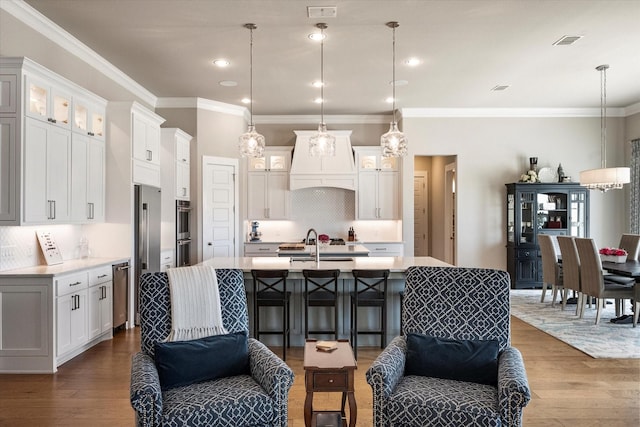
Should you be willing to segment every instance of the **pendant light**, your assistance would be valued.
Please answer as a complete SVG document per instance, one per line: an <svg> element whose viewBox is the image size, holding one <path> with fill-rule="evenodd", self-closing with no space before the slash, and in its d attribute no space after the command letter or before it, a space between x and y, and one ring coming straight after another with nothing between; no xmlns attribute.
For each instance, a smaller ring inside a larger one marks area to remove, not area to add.
<svg viewBox="0 0 640 427"><path fill-rule="evenodd" d="M605 64L595 68L600 72L601 100L601 119L600 123L601 131L601 168L582 171L580 173L580 183L587 188L604 192L611 189L622 189L623 185L630 182L630 168L624 167L606 168L606 71L610 66Z"/></svg>
<svg viewBox="0 0 640 427"><path fill-rule="evenodd" d="M324 120L324 52L324 31L327 27L327 24L323 23L319 23L315 26L321 30L320 38L321 42L321 70L320 85L321 95L320 99L321 109L321 120L319 125L317 134L311 137L309 141L309 149L310 155L315 157L320 156L335 156L336 141L335 137L329 134Z"/></svg>
<svg viewBox="0 0 640 427"><path fill-rule="evenodd" d="M250 108L250 118L247 132L243 133L239 138L239 148L240 152L243 157L254 157L258 158L263 157L265 145L265 140L264 136L256 132L253 120L253 48L253 31L258 27L252 23L248 23L243 26L250 30L250 98L249 102Z"/></svg>
<svg viewBox="0 0 640 427"><path fill-rule="evenodd" d="M385 157L402 157L407 155L407 139L403 133L398 128L396 117L396 110L395 103L396 99L395 90L396 85L395 70L395 31L399 24L397 21L392 21L385 24L393 30L392 61L392 105L393 121L391 122L389 131L381 136L380 142L382 149L382 155Z"/></svg>

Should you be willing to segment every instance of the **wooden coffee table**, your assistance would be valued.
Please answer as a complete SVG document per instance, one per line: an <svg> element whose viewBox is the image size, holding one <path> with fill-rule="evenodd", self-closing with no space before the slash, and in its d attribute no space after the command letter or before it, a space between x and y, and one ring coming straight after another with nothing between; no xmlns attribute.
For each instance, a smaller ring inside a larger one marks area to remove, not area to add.
<svg viewBox="0 0 640 427"><path fill-rule="evenodd" d="M357 367L357 363L354 358L352 348L347 340L338 340L336 349L330 352L316 350L316 340L306 340L304 354L304 361L306 396L304 407L305 427L315 427L320 419L323 425L343 426L346 417L345 406L347 398L349 403L349 427L356 427L357 409L354 392L354 372ZM340 411L313 411L313 392L342 392L342 403Z"/></svg>

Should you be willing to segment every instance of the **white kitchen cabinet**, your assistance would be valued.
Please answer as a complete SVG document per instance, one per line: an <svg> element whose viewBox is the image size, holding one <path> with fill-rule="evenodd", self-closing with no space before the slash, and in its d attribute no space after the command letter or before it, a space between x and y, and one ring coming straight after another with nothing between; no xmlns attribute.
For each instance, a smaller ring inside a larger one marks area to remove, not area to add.
<svg viewBox="0 0 640 427"><path fill-rule="evenodd" d="M165 121L161 117L149 110L136 103L131 104L131 126L132 148L133 172L133 182L139 184L144 184L157 187L161 187L160 163L160 156L161 138L160 125Z"/></svg>
<svg viewBox="0 0 640 427"><path fill-rule="evenodd" d="M289 172L291 160L291 147L267 147L265 151L265 156L261 158L249 158L248 162L247 185L248 192L247 208L247 217L251 220L267 219L278 220L289 219L290 203L289 178Z"/></svg>
<svg viewBox="0 0 640 427"><path fill-rule="evenodd" d="M0 225L2 221L13 222L17 220L17 210L19 189L17 186L17 170L16 121L16 117L0 117Z"/></svg>
<svg viewBox="0 0 640 427"><path fill-rule="evenodd" d="M404 250L404 246L402 242L368 242L370 243L363 242L362 244L370 251L369 254L370 257L384 257L389 256L393 257L398 256L403 256Z"/></svg>
<svg viewBox="0 0 640 427"><path fill-rule="evenodd" d="M78 126L71 127L73 106L75 101L80 105L87 100L87 120L101 121L93 118L101 115L104 121L106 101L26 58L0 57L0 106L1 144L0 148L2 168L0 172L0 225L29 225L103 221L104 214L96 214L104 209L104 200L99 207L96 200L75 200L74 195L82 194L84 199L87 193L72 187L72 178L78 177L78 170L91 171L92 176L81 179L89 179L90 190L99 200L104 198L104 177L98 177L104 170L104 145L98 155L103 157L100 165L96 161L95 151L91 151L90 158L93 163L87 165L87 156L72 155L75 148L73 138L88 137L104 144L104 123L97 135L81 134ZM95 219L77 219L84 217L75 212L76 206L83 206L82 213L86 214L90 209ZM85 207L88 202L95 204L90 208Z"/></svg>
<svg viewBox="0 0 640 427"><path fill-rule="evenodd" d="M25 189L24 196L24 224L65 223L70 220L70 195L71 173L70 169L71 157L71 135L70 131L52 126L27 116L25 124L24 160L23 158L24 170L23 176Z"/></svg>
<svg viewBox="0 0 640 427"><path fill-rule="evenodd" d="M176 128L161 128L162 154L162 182L163 196L167 195L170 200L190 200L190 142L192 137L180 129Z"/></svg>
<svg viewBox="0 0 640 427"><path fill-rule="evenodd" d="M46 78L27 74L25 82L25 114L29 117L66 129L71 129L71 109L72 97L70 92L62 87L62 85L56 80Z"/></svg>
<svg viewBox="0 0 640 427"><path fill-rule="evenodd" d="M87 136L79 134L72 135L71 170L71 221L76 222L87 223L104 221L105 201L105 145L103 141L93 139Z"/></svg>
<svg viewBox="0 0 640 427"><path fill-rule="evenodd" d="M106 109L104 104L93 102L81 96L73 96L73 109L72 128L73 132L90 137L90 138L105 141L105 113Z"/></svg>
<svg viewBox="0 0 640 427"><path fill-rule="evenodd" d="M87 296L88 276L86 272L82 272L66 276L56 277L55 282L57 295L56 304L56 356L59 358L64 355L71 352L86 343L88 339L88 328L87 317L88 313Z"/></svg>
<svg viewBox="0 0 640 427"><path fill-rule="evenodd" d="M244 243L244 257L277 257L278 255L277 251L281 242L272 242L268 243Z"/></svg>
<svg viewBox="0 0 640 427"><path fill-rule="evenodd" d="M90 340L95 338L102 334L111 330L113 323L112 319L113 315L113 298L112 289L113 277L111 265L89 270L88 307L89 307L88 316L88 339Z"/></svg>
<svg viewBox="0 0 640 427"><path fill-rule="evenodd" d="M355 147L358 172L357 211L357 220L394 220L400 218L400 180L399 163L397 158L388 158L382 157L380 147Z"/></svg>
<svg viewBox="0 0 640 427"><path fill-rule="evenodd" d="M166 249L161 251L160 271L162 272L166 272L169 268L173 268L174 266L174 254L173 249Z"/></svg>

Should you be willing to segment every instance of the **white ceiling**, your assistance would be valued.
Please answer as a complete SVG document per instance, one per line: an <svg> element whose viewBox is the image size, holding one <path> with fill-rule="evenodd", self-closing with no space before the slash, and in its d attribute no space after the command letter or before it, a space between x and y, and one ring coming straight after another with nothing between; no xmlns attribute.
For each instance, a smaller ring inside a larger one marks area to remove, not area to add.
<svg viewBox="0 0 640 427"><path fill-rule="evenodd" d="M325 49L325 114L388 114L391 107L384 100L391 95L391 30L384 23L398 20L396 77L410 83L396 88L398 108L567 108L598 107L600 100L600 76L594 67L608 63L608 106L627 107L640 102L640 0L319 0L26 0L28 4L62 27L158 97L199 97L237 105L249 94L249 32L242 24L253 22L259 27L254 32L254 115L319 114L319 105L312 102L320 92L310 84L320 76L320 45L306 38L318 22L327 22ZM337 6L337 18L308 19L306 6ZM571 47L551 45L565 34L585 36ZM221 70L210 63L214 58L229 58L231 66ZM401 62L411 56L422 59L421 65L412 69ZM221 80L236 80L237 87L219 86ZM495 85L511 85L506 91L490 91Z"/></svg>

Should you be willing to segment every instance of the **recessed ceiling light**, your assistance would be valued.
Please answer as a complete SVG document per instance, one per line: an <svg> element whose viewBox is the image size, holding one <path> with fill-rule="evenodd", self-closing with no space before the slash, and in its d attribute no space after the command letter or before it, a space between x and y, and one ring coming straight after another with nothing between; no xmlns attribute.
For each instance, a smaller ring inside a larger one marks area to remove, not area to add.
<svg viewBox="0 0 640 427"><path fill-rule="evenodd" d="M234 87L238 85L239 84L235 81L228 80L224 80L219 82L219 85L227 87Z"/></svg>
<svg viewBox="0 0 640 427"><path fill-rule="evenodd" d="M416 66L420 64L421 62L421 60L417 58L410 58L405 61L405 63L406 65L411 66Z"/></svg>
<svg viewBox="0 0 640 427"><path fill-rule="evenodd" d="M323 86L323 82L319 80L315 80L317 81L312 82L312 86L318 88L322 87Z"/></svg>
<svg viewBox="0 0 640 427"><path fill-rule="evenodd" d="M249 98L244 98L240 101L245 104L249 104L251 101L251 99Z"/></svg>
<svg viewBox="0 0 640 427"><path fill-rule="evenodd" d="M320 41L325 39L326 37L326 35L321 33L313 33L308 35L308 38L315 41Z"/></svg>
<svg viewBox="0 0 640 427"><path fill-rule="evenodd" d="M226 67L230 65L230 63L228 60L224 59L217 59L213 61L213 64L219 67Z"/></svg>
<svg viewBox="0 0 640 427"><path fill-rule="evenodd" d="M393 85L395 84L396 88L398 86L403 86L408 85L409 82L406 80L395 80L395 82L393 81L388 82L390 83L388 84Z"/></svg>
<svg viewBox="0 0 640 427"><path fill-rule="evenodd" d="M571 45L579 40L584 36L573 36L565 35L553 43L552 44L552 45L561 46Z"/></svg>
<svg viewBox="0 0 640 427"><path fill-rule="evenodd" d="M509 88L511 86L509 85L496 85L490 90L493 91L503 91Z"/></svg>
<svg viewBox="0 0 640 427"><path fill-rule="evenodd" d="M315 99L314 98L314 103L320 104L323 103L323 99L319 97Z"/></svg>

